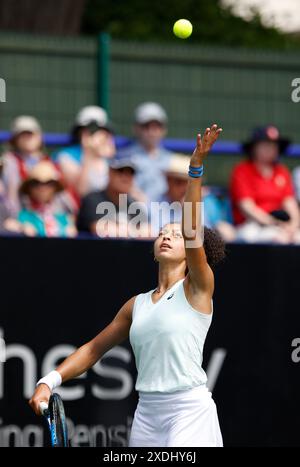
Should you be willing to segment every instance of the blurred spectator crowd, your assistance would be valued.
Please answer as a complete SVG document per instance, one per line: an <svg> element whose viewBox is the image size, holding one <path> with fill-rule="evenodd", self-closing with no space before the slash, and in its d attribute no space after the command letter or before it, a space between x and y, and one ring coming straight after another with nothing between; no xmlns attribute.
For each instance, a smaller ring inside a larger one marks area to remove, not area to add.
<svg viewBox="0 0 300 467"><path fill-rule="evenodd" d="M86 106L78 112L71 130L73 144L49 154L44 148L42 130L38 121L32 116L19 116L12 122L10 140L0 155L0 233L49 237L73 237L77 235L96 235L100 237L154 238L166 222L181 222L182 206L188 181L188 169L190 156L172 153L164 148L163 141L167 133L168 119L166 112L158 103L146 102L136 108L133 120L134 141L121 150L116 150L113 126L104 109L96 106ZM300 197L300 167L295 169L293 175L279 160L279 156L285 152L290 142L281 136L277 128L272 125L255 129L248 141L243 144L245 159L234 167L226 190L207 185L203 186L204 222L208 227L217 229L226 241L289 243L300 243L300 221L298 201Z"/></svg>

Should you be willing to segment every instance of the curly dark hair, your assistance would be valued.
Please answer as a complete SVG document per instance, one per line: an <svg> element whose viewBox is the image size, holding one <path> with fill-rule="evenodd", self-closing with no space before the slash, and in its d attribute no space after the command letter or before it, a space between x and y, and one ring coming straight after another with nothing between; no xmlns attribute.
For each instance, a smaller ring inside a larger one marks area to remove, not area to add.
<svg viewBox="0 0 300 467"><path fill-rule="evenodd" d="M214 229L209 228L204 226L204 248L206 255L208 264L214 272L216 267L220 262L224 260L226 255L225 248L225 243L220 234Z"/></svg>
<svg viewBox="0 0 300 467"><path fill-rule="evenodd" d="M207 262L213 271L215 271L217 265L225 259L226 255L226 244L217 230L209 228L204 225L204 241L203 246L206 254ZM151 251L154 254L154 246L153 244ZM186 275L188 272L188 268L187 266L185 273ZM170 224L177 224L175 221Z"/></svg>

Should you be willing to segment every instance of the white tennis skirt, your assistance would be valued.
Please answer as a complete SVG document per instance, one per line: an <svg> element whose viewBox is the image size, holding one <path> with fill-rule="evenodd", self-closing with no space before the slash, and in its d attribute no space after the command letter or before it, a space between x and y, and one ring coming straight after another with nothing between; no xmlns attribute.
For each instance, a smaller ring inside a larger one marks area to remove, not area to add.
<svg viewBox="0 0 300 467"><path fill-rule="evenodd" d="M218 418L216 406L209 391L205 385L182 391L177 391L173 393L149 392L139 392L139 400L134 415L129 442L129 447L222 447L223 443Z"/></svg>

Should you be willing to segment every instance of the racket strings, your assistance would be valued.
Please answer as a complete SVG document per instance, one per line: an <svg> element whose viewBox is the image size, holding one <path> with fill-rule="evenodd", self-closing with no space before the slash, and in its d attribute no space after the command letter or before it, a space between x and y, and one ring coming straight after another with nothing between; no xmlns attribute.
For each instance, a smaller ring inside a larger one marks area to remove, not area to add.
<svg viewBox="0 0 300 467"><path fill-rule="evenodd" d="M67 427L65 419L65 414L63 405L62 401L60 397L57 393L53 393L51 397L49 403L50 411L51 423L53 430L52 435L53 445L56 447L68 447L68 440Z"/></svg>

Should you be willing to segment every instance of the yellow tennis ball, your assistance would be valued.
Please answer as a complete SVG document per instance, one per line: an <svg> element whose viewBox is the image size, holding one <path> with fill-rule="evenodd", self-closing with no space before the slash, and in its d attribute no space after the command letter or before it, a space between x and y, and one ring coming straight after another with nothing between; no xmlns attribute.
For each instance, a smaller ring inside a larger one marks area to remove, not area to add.
<svg viewBox="0 0 300 467"><path fill-rule="evenodd" d="M190 21L185 19L180 19L175 22L173 27L173 31L176 36L181 39L185 39L189 37L192 33L193 27Z"/></svg>

